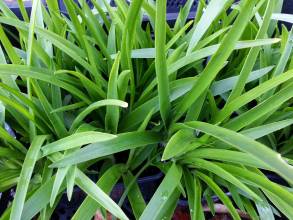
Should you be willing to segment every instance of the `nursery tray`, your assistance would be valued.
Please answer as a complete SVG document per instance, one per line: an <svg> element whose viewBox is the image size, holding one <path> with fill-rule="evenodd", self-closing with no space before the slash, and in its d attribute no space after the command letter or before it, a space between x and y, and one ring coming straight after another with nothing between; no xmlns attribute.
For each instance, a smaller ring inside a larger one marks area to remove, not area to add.
<svg viewBox="0 0 293 220"><path fill-rule="evenodd" d="M187 1L188 0L167 0L167 15L166 17L167 21L172 21L177 19L179 11L184 6ZM197 9L198 1L200 0L194 0L193 4L191 7L189 15L189 19L194 18ZM111 0L110 5L114 7L116 6L115 4L115 0ZM128 0L127 2L129 3Z"/></svg>
<svg viewBox="0 0 293 220"><path fill-rule="evenodd" d="M167 18L166 16L167 21L172 21L176 20L180 11L180 10L185 4L187 0L167 0ZM17 3L17 0L4 0L4 1L13 12L20 18L22 17ZM293 14L293 1L291 0L284 0L283 11L282 9L283 13ZM193 4L190 11L188 18L190 19L194 18L199 0L194 0ZM26 8L29 13L30 13L32 6L32 0L23 0L25 8ZM65 14L67 13L66 8L63 2L63 0L58 0L59 4L60 11ZM109 1L111 6L115 7L115 0L107 0ZM92 9L92 7L91 0L86 0L86 1ZM46 4L46 0L40 0L42 1L45 6ZM78 2L78 0L73 1ZM130 2L127 0L128 4Z"/></svg>
<svg viewBox="0 0 293 220"><path fill-rule="evenodd" d="M22 18L18 5L17 0L4 0L4 1L9 8L18 16L16 17ZM29 14L32 8L32 0L23 0L24 4L24 6L28 12ZM66 8L63 2L63 0L58 0L59 6L61 12L66 14ZM42 4L46 6L46 0L41 0ZM92 8L92 3L91 5L90 0L86 0L86 1ZM78 2L78 0L73 0L76 2Z"/></svg>

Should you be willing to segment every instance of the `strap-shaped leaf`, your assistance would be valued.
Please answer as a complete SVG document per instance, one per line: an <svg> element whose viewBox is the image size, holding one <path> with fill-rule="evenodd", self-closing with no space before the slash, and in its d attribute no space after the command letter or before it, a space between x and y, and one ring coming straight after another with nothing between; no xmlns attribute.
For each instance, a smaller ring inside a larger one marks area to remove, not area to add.
<svg viewBox="0 0 293 220"><path fill-rule="evenodd" d="M193 31L191 39L187 50L187 54L190 54L196 46L216 18L225 8L227 3L230 2L227 0L214 0L210 1L207 7Z"/></svg>
<svg viewBox="0 0 293 220"><path fill-rule="evenodd" d="M191 166L195 166L193 167L204 169L209 171L222 178L238 187L240 189L247 193L249 195L256 200L261 201L261 198L255 193L247 186L240 181L234 176L220 167L213 163L206 160L196 158L195 157Z"/></svg>
<svg viewBox="0 0 293 220"><path fill-rule="evenodd" d="M105 193L109 194L111 190L120 178L123 171L124 165L120 164L116 164L108 169L102 176L98 181L97 184ZM79 207L72 218L72 220L89 220L93 217L97 210L100 206L94 199L89 196L87 196L83 202Z"/></svg>
<svg viewBox="0 0 293 220"><path fill-rule="evenodd" d="M195 121L196 122L187 122L186 125L192 128L197 129L214 137L231 145L240 150L248 153L262 161L287 180L288 182L293 183L293 167L288 164L280 155L271 149L264 145L254 140L236 132L223 128L203 122L199 122Z"/></svg>
<svg viewBox="0 0 293 220"><path fill-rule="evenodd" d="M241 10L241 11L234 24L220 45L219 49L217 51L213 56L208 64L204 70L201 74L198 80L189 93L183 99L178 106L176 114L175 120L179 119L187 110L203 93L206 90L222 68L224 63L230 55L234 48L236 43L239 39L247 24L249 22L252 10L256 2L255 0L245 1Z"/></svg>
<svg viewBox="0 0 293 220"><path fill-rule="evenodd" d="M158 220L160 216L162 218L161 213L165 211L164 208L171 196L174 191L179 186L182 174L182 170L181 167L180 167L175 164L173 164L169 169L164 179L158 188L142 214L140 218L140 220L150 220L148 219Z"/></svg>
<svg viewBox="0 0 293 220"><path fill-rule="evenodd" d="M161 116L163 121L166 127L167 120L170 114L170 108L171 108L170 104L169 85L169 80L167 72L167 68L165 48L166 38L166 21L165 23L166 15L166 0L157 0L156 3L156 12L155 35L155 41L156 55L155 62L156 74L158 85L158 91L160 111Z"/></svg>
<svg viewBox="0 0 293 220"><path fill-rule="evenodd" d="M58 140L42 147L43 156L54 153L60 151L62 151L89 144L97 142L102 142L116 137L116 135L114 135L106 133L91 131L87 131L89 132L82 132L76 133L64 138Z"/></svg>
<svg viewBox="0 0 293 220"><path fill-rule="evenodd" d="M234 165L220 163L216 163L220 166L226 170L234 175L247 180L249 181L249 183L255 186L256 185L259 187L272 193L280 199L287 203L288 205L292 207L293 201L293 196L291 192L287 189L276 183L271 181L266 177L264 175L260 175L254 172ZM289 210L293 210L292 208Z"/></svg>
<svg viewBox="0 0 293 220"><path fill-rule="evenodd" d="M104 99L106 100L101 100L93 103L86 108L80 113L78 114L72 123L70 130L70 132L73 132L80 124L85 117L93 111L101 107L106 106L115 106L124 107L124 108L128 107L128 103L127 103L123 101L112 99Z"/></svg>
<svg viewBox="0 0 293 220"><path fill-rule="evenodd" d="M192 130L186 129L181 129L171 137L166 146L162 157L162 160L166 160L176 156L178 156L187 152L191 150L192 149L193 150L202 145L202 144L198 139L194 137L194 133Z"/></svg>
<svg viewBox="0 0 293 220"><path fill-rule="evenodd" d="M132 132L120 134L115 138L110 140L97 143L91 144L73 153L54 163L51 167L62 167L66 166L80 163L86 161L100 157L135 148L140 147L147 145L159 143L162 137L157 133L153 132L143 131L145 132Z"/></svg>
<svg viewBox="0 0 293 220"><path fill-rule="evenodd" d="M118 99L118 75L120 59L120 54L118 54L111 69L110 75L109 78L107 94L107 99ZM107 109L105 118L105 122L106 130L108 130L112 132L113 133L117 133L118 124L119 120L119 110L118 106L107 106L106 109Z"/></svg>
<svg viewBox="0 0 293 220"><path fill-rule="evenodd" d="M197 176L201 179L212 189L225 205L233 217L233 219L241 220L239 219L241 219L235 208L232 203L228 196L222 191L222 190L211 178L204 174L200 172L197 172L196 175Z"/></svg>
<svg viewBox="0 0 293 220"><path fill-rule="evenodd" d="M25 200L27 192L33 172L36 161L40 152L40 149L47 136L36 136L33 140L33 141L26 155L22 168L20 175L20 178L17 187L12 206L10 217L11 220L20 220L22 215Z"/></svg>
<svg viewBox="0 0 293 220"><path fill-rule="evenodd" d="M232 100L237 97L240 96L244 88L245 84L246 81L255 64L258 55L260 50L260 47L253 47L255 48L251 48L248 54L245 59L245 62L241 70L240 75L240 76L231 93L227 102L227 104ZM267 33L268 27L269 29L270 20L272 13L274 9L274 2L273 0L269 0L268 2L267 0L267 5L264 17L261 26L258 31L256 38L257 39L261 39L265 37Z"/></svg>
<svg viewBox="0 0 293 220"><path fill-rule="evenodd" d="M76 170L76 184L83 190L92 198L96 201L103 207L110 212L115 216L122 220L128 220L128 218L117 204L104 192L93 182L82 172L80 170Z"/></svg>
<svg viewBox="0 0 293 220"><path fill-rule="evenodd" d="M182 162L185 163L193 163L193 160L197 158L208 159L216 161L229 162L236 164L242 165L259 168L268 170L272 170L271 169L268 164L265 163L247 153L237 151L233 150L220 149L212 148L200 148L190 152L182 157Z"/></svg>
<svg viewBox="0 0 293 220"><path fill-rule="evenodd" d="M289 85L282 89L278 92L264 101L259 104L255 107L243 113L237 117L233 119L228 121L225 125L225 127L232 130L236 130L236 131L241 129L248 125L252 124L253 123L262 117L268 115L266 114L271 114L276 111L279 107L281 105L288 100L292 98L293 90L293 83L290 83Z"/></svg>
<svg viewBox="0 0 293 220"><path fill-rule="evenodd" d="M8 65L4 65L0 64L0 75L15 75L17 72L17 75L25 77L29 77L33 79L36 79L47 82L60 87L79 97L87 103L91 103L91 102L87 96L77 88L54 77L52 75L52 71L49 70L44 68L29 67L22 65L11 65L13 64Z"/></svg>

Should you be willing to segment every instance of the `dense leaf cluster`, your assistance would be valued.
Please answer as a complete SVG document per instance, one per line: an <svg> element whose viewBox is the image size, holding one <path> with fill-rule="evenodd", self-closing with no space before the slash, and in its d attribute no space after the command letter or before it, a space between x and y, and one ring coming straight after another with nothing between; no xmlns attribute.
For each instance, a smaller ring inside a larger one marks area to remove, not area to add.
<svg viewBox="0 0 293 220"><path fill-rule="evenodd" d="M202 201L204 197L212 215L216 212L213 196L216 195L234 219L240 219L240 213L246 213L253 219L272 219L276 216L284 216L293 220L293 147L292 131L293 117L292 101L293 95L293 61L292 57L293 33L279 24L277 20L293 22L293 15L280 14L282 0L243 0L236 4L231 0L221 0L199 1L195 19L187 20L193 0L188 0L174 24L166 23L166 0L132 0L129 5L123 0L115 0L117 7L113 8L106 1L92 0L93 10L84 1L63 0L68 14L61 14L57 0L47 0L45 5L39 0L34 0L31 13L27 14L22 1L18 1L22 16L21 20L0 0L0 193L15 188L14 200L0 219L25 220L37 216L41 219L50 219L64 192L70 201L76 186L88 195L71 219L91 219L98 209L103 216L107 211L121 220L129 219L120 207L128 197L135 219L171 219L178 200L183 197L188 200L191 219L198 220L205 218ZM164 177L150 201L145 200L136 180L153 167L163 173ZM108 195L118 181L123 181L126 189L117 205ZM288 185L282 185L269 180L268 174L276 176ZM16 139L5 129L9 124L16 133Z"/></svg>

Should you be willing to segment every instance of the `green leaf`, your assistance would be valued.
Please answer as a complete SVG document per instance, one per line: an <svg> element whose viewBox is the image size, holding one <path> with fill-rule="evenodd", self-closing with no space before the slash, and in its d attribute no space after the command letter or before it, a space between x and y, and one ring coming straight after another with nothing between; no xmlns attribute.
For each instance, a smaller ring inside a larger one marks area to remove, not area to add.
<svg viewBox="0 0 293 220"><path fill-rule="evenodd" d="M172 164L172 165L169 169L165 177L145 209L140 218L140 220L147 220L151 219L156 220L159 216L160 218L160 213L165 211L164 210L165 206L168 201L168 200L174 191L179 186L182 174L182 170L181 167L177 166L176 164Z"/></svg>
<svg viewBox="0 0 293 220"><path fill-rule="evenodd" d="M197 50L188 55L184 56L169 66L167 66L168 73L170 76L170 73L174 72L181 68L204 58L207 57L211 56L216 53L220 46L220 44L213 44L215 45L208 46ZM249 40L241 41L237 41L234 50L238 50L247 48L256 47L274 44L280 42L280 38L268 38L266 39ZM131 58L136 59L148 59L155 58L156 54L156 49L154 48L142 48L138 49L133 49L131 52ZM115 59L117 55L117 54L112 54L110 58ZM174 49L170 49L166 51L166 52L170 53L174 51Z"/></svg>
<svg viewBox="0 0 293 220"><path fill-rule="evenodd" d="M228 31L231 27L232 26L228 26L224 28L222 28L209 36L208 36L200 41L196 47L197 48L199 49L202 48L212 42L218 38L224 33Z"/></svg>
<svg viewBox="0 0 293 220"><path fill-rule="evenodd" d="M293 15L291 14L279 13L275 13L272 15L272 19L280 21L284 21L289 23L293 23Z"/></svg>
<svg viewBox="0 0 293 220"><path fill-rule="evenodd" d="M272 193L280 199L287 203L288 205L292 207L293 195L285 188L273 182L268 179L264 175L260 175L252 171L245 169L232 165L220 163L217 164L234 175L239 177L242 179L246 179L251 184L256 187L256 185L262 189L266 190Z"/></svg>
<svg viewBox="0 0 293 220"><path fill-rule="evenodd" d="M59 138L67 135L67 130L60 116L55 113L51 114L50 113L52 110L53 109L39 85L36 81L31 81L31 83L37 96L41 102L41 104L53 127L54 127L54 131Z"/></svg>
<svg viewBox="0 0 293 220"><path fill-rule="evenodd" d="M168 42L165 47L166 50L169 50L178 40L186 31L191 25L193 22L192 20L188 22L184 25L184 27L179 30Z"/></svg>
<svg viewBox="0 0 293 220"><path fill-rule="evenodd" d="M232 91L229 97L226 105L230 103L230 101L239 96L240 96L244 88L247 79L254 66L260 50L260 47L253 47L255 48L251 48L248 54L245 59L245 61L242 67L239 78ZM269 0L267 4L267 5L263 20L261 25L256 36L256 39L260 39L264 38L267 34L268 28L269 28L270 20L274 7L274 2L273 0Z"/></svg>
<svg viewBox="0 0 293 220"><path fill-rule="evenodd" d="M119 99L121 100L125 100L125 97L127 93L129 81L130 79L130 71L128 70L124 70L126 71L123 71L119 74L118 79L117 85L118 87L118 91Z"/></svg>
<svg viewBox="0 0 293 220"><path fill-rule="evenodd" d="M80 124L85 117L93 111L96 110L101 107L106 106L119 106L127 109L128 105L126 102L118 100L112 99L104 99L106 100L101 100L93 103L90 105L75 117L74 121L72 123L70 130L70 132L73 132Z"/></svg>
<svg viewBox="0 0 293 220"><path fill-rule="evenodd" d="M132 132L119 134L117 137L109 140L98 143L91 144L67 156L61 160L53 164L52 167L62 167L79 163L100 157L113 154L119 152L140 147L151 144L155 144L160 143L161 137L158 133L145 131L143 132Z"/></svg>
<svg viewBox="0 0 293 220"><path fill-rule="evenodd" d="M221 200L227 208L231 214L233 218L234 219L241 220L240 216L239 215L233 205L230 199L229 198L221 189L211 178L204 174L200 172L197 172L196 175L197 176L205 182L216 194Z"/></svg>
<svg viewBox="0 0 293 220"><path fill-rule="evenodd" d="M49 70L44 68L29 67L22 65L14 65L10 64L8 65L3 64L5 65L0 64L0 75L5 75L3 76L10 75L17 75L25 77L29 77L35 79L36 79L47 82L60 87L66 90L75 95L87 103L91 103L91 102L85 94L75 87L67 83L63 82L56 77L52 76L52 71Z"/></svg>
<svg viewBox="0 0 293 220"><path fill-rule="evenodd" d="M47 136L36 136L31 144L31 145L26 155L22 168L20 175L20 178L16 189L16 193L13 200L11 212L10 217L11 220L20 220L22 215L25 200L28 189L33 172L35 164L37 160L40 149L45 140L46 140Z"/></svg>
<svg viewBox="0 0 293 220"><path fill-rule="evenodd" d="M0 6L1 10L3 13L4 14L9 17L17 18L17 16L12 12L8 6L4 1L0 1Z"/></svg>
<svg viewBox="0 0 293 220"><path fill-rule="evenodd" d="M36 23L37 17L36 17L37 15L38 5L41 4L40 0L35 0L34 2L33 0L32 11L30 17L29 29L28 38L28 43L27 41L28 47L26 52L27 54L27 64L29 67L32 63L33 53L33 46L35 30Z"/></svg>
<svg viewBox="0 0 293 220"><path fill-rule="evenodd" d="M60 151L63 151L82 146L88 144L99 142L101 142L112 139L116 137L116 135L114 135L106 133L91 131L87 131L89 132L82 132L76 133L64 138L58 140L42 147L42 151L43 155L41 156L46 156L53 153Z"/></svg>
<svg viewBox="0 0 293 220"><path fill-rule="evenodd" d="M283 76L283 73L286 67L288 62L291 58L291 54L293 46L293 33L292 29L289 33L285 46L284 50L283 50L280 58L278 63L277 64L275 69L271 76L271 78L274 78L280 75L281 73ZM269 97L273 94L274 94L276 89L272 89L274 90L268 92L268 93L264 95L263 99L265 99Z"/></svg>
<svg viewBox="0 0 293 220"><path fill-rule="evenodd" d="M115 33L116 27L115 29L116 25L114 24L112 24L110 28L107 42L107 49L109 54L115 53L116 51L116 37Z"/></svg>
<svg viewBox="0 0 293 220"><path fill-rule="evenodd" d="M184 185L186 190L188 202L189 210L192 217L193 210L194 212L195 192L195 188L194 179L192 173L187 169L183 169L183 175Z"/></svg>
<svg viewBox="0 0 293 220"><path fill-rule="evenodd" d="M113 214L113 215L122 220L128 220L128 218L117 204L104 192L93 182L83 173L81 171L77 170L76 175L76 184L84 191L93 199L99 203L100 205Z"/></svg>
<svg viewBox="0 0 293 220"><path fill-rule="evenodd" d="M67 195L68 201L70 201L72 197L74 191L75 179L76 174L77 166L73 165L75 166L70 167L67 174L66 178L67 184Z"/></svg>
<svg viewBox="0 0 293 220"><path fill-rule="evenodd" d="M14 147L19 151L25 154L26 154L27 150L23 145L23 144L10 135L1 125L0 127L0 131L1 139L8 142L10 144Z"/></svg>
<svg viewBox="0 0 293 220"><path fill-rule="evenodd" d="M29 197L25 203L23 210L23 215L22 213L21 219L26 220L31 220L37 213L46 208L46 207L50 200L50 196L52 192L52 189L55 177L53 177L45 183L40 186L33 194L33 195ZM63 185L60 190L64 190L65 189L65 185Z"/></svg>
<svg viewBox="0 0 293 220"><path fill-rule="evenodd" d="M21 161L24 157L22 153L21 155L21 153L14 150L8 148L0 147L0 157L13 158L17 159L21 159Z"/></svg>
<svg viewBox="0 0 293 220"><path fill-rule="evenodd" d="M60 190L62 184L64 180L69 169L69 167L65 167L63 168L59 168L57 171L53 186L51 195L50 200L50 207L53 207L54 204Z"/></svg>
<svg viewBox="0 0 293 220"><path fill-rule="evenodd" d="M251 200L249 200L245 198L242 199L244 200L242 200L244 204L247 214L249 214L249 216L250 216L252 220L259 220L259 217L256 212L255 208L250 201Z"/></svg>
<svg viewBox="0 0 293 220"><path fill-rule="evenodd" d="M276 195L266 190L264 191L267 196L276 207L286 216L287 216L288 219L292 219L293 218L293 214L292 207L290 207L290 204L289 204L285 201L280 198Z"/></svg>
<svg viewBox="0 0 293 220"><path fill-rule="evenodd" d="M255 4L255 0L245 2L241 11L239 15L235 21L234 24L220 45L218 50L212 57L210 61L204 70L200 75L198 80L191 90L183 99L178 106L178 108L176 111L176 115L175 120L178 120L187 110L200 96L206 90L222 68L224 63L230 55L234 49L236 43L239 39L247 24L250 18L252 10Z"/></svg>
<svg viewBox="0 0 293 220"><path fill-rule="evenodd" d="M0 25L0 41L1 41L4 48L8 56L12 63L16 64L20 64L22 62L21 60L14 49L10 41L4 31L2 25Z"/></svg>
<svg viewBox="0 0 293 220"><path fill-rule="evenodd" d="M292 97L293 91L293 83L292 83L287 86L275 94L259 104L255 107L243 113L237 117L229 121L225 124L225 127L232 130L239 130L245 127L246 126L251 124L262 117L277 110L279 107L281 105Z"/></svg>
<svg viewBox="0 0 293 220"><path fill-rule="evenodd" d="M76 36L80 45L84 48L85 46L84 37L83 39L84 31L83 27L80 23L77 12L74 10L74 6L76 3L72 1L66 0L64 0L64 4L66 8L66 10L70 18L71 23L72 21L73 30L72 30Z"/></svg>
<svg viewBox="0 0 293 220"><path fill-rule="evenodd" d="M20 10L22 16L24 20L28 22L29 20L28 14L25 8L24 3L22 0L17 0L18 6Z"/></svg>
<svg viewBox="0 0 293 220"><path fill-rule="evenodd" d="M139 15L142 5L143 1L141 0L132 0L127 15L122 34L121 53L121 64L122 70L130 70L130 104L131 108L134 100L135 90L135 80L131 59L130 60L131 55L131 51L134 43L135 37L135 32L136 34L135 28L138 22L138 19Z"/></svg>
<svg viewBox="0 0 293 220"><path fill-rule="evenodd" d="M284 73L269 80L250 90L242 95L235 98L232 101L225 105L225 106L217 115L215 121L216 123L221 122L229 116L235 111L237 110L246 104L250 102L266 92L289 80L293 78L293 71L289 71L285 73Z"/></svg>
<svg viewBox="0 0 293 220"><path fill-rule="evenodd" d="M165 148L163 153L162 160L167 160L173 157L178 156L187 152L192 149L196 149L196 147L198 147L202 145L202 144L196 137L195 139L194 133L192 130L188 129L181 129L175 134L174 134L168 142Z"/></svg>
<svg viewBox="0 0 293 220"><path fill-rule="evenodd" d="M175 72L181 68L187 66L187 65L195 62L206 57L213 56L211 55L216 56L215 55L220 48L222 44L216 44L211 46L210 46L197 50L186 56L185 56L168 66L168 74ZM238 41L235 45L234 50L244 49L246 48L262 46L272 44L279 43L280 39L273 38L271 39L251 40L243 41Z"/></svg>
<svg viewBox="0 0 293 220"><path fill-rule="evenodd" d="M256 158L251 156L250 154L236 151L232 150L221 149L207 148L200 148L190 152L182 157L183 158L182 162L187 163L193 163L193 159L200 158L207 159L220 161L227 162L235 163L239 165L243 165L260 168L268 170L271 170L270 166L267 164Z"/></svg>
<svg viewBox="0 0 293 220"><path fill-rule="evenodd" d="M131 186L131 188L128 193L127 196L131 205L135 218L138 219L141 215L146 207L146 205L144 199L144 198L138 184L135 180L135 182L132 186L130 185L134 177L129 171L127 174L123 176L123 181L125 185L126 188L130 186Z"/></svg>
<svg viewBox="0 0 293 220"><path fill-rule="evenodd" d="M193 206L191 212L192 216L192 220L198 220L196 219L204 220L204 216L202 204L202 186L200 181L198 177L194 177L193 180L194 181L190 183L194 185L194 197Z"/></svg>
<svg viewBox="0 0 293 220"><path fill-rule="evenodd" d="M192 161L193 163L191 164L197 168L199 168L204 169L211 172L220 177L233 184L243 191L245 192L253 198L253 199L261 201L262 199L256 194L248 187L240 181L234 176L220 167L213 163L208 161L209 160L197 159L196 158Z"/></svg>
<svg viewBox="0 0 293 220"><path fill-rule="evenodd" d="M211 87L211 90L214 96L222 94L232 89L235 85L239 79L239 76L235 76L231 77L217 81L214 82ZM246 82L246 83L251 82L255 80L260 78L270 72L274 67L275 66L271 66L267 67L257 70L251 72Z"/></svg>
<svg viewBox="0 0 293 220"><path fill-rule="evenodd" d="M288 120L284 120L275 122L268 124L266 124L256 127L241 131L240 133L251 138L256 139L260 138L269 134L287 127L293 124L293 119L286 119Z"/></svg>
<svg viewBox="0 0 293 220"><path fill-rule="evenodd" d="M98 181L97 184L105 193L109 194L113 188L120 178L124 168L124 165L120 164L115 164L106 171ZM79 207L72 218L72 220L88 220L92 218L93 217L100 206L94 199L89 196L88 195Z"/></svg>
<svg viewBox="0 0 293 220"><path fill-rule="evenodd" d="M188 16L193 5L194 0L188 0L188 2L187 0L182 8L181 7L179 13L176 20L173 31L176 33L178 32L178 29L182 27L187 22Z"/></svg>
<svg viewBox="0 0 293 220"><path fill-rule="evenodd" d="M203 122L187 122L186 125L194 129L197 129L214 137L226 143L227 143L240 150L248 153L257 158L261 161L265 163L290 183L293 183L293 167L288 164L280 155L266 146L258 142L254 141L254 140L236 132L223 128Z"/></svg>
<svg viewBox="0 0 293 220"><path fill-rule="evenodd" d="M83 74L77 71L63 70L58 70L54 72L54 75L62 74L66 74L66 73L74 76L80 79L80 80L84 85L89 93L90 94L98 95L100 97L105 98L106 96L105 92L93 82L90 80ZM101 80L101 77L99 77L98 80Z"/></svg>
<svg viewBox="0 0 293 220"><path fill-rule="evenodd" d="M192 36L189 43L187 51L187 54L190 54L204 35L209 28L212 24L213 22L218 16L225 8L227 3L229 3L229 0L213 0L211 1L210 1L199 21L196 25L193 31Z"/></svg>
<svg viewBox="0 0 293 220"><path fill-rule="evenodd" d="M112 67L109 78L107 94L107 99L118 99L118 76L120 57L120 52L116 57L116 58ZM117 131L119 120L119 108L116 106L107 106L106 112L105 121L106 130L112 131L112 133L117 133Z"/></svg>
<svg viewBox="0 0 293 220"><path fill-rule="evenodd" d="M261 220L275 220L275 218L270 204L267 200L266 198L261 191L258 190L258 193L261 197L263 201L256 201L255 204Z"/></svg>
<svg viewBox="0 0 293 220"><path fill-rule="evenodd" d="M0 178L1 176L0 188L1 192L5 192L7 190L11 189L11 187L15 186L19 181L20 170L18 169L0 169Z"/></svg>
<svg viewBox="0 0 293 220"><path fill-rule="evenodd" d="M86 22L87 25L93 35L94 38L101 51L106 58L106 59L110 59L110 57L107 51L106 42L106 35L104 30L102 26L98 20L96 18L86 2L86 1L83 0L83 6L82 4L83 13L80 13L80 14Z"/></svg>
<svg viewBox="0 0 293 220"><path fill-rule="evenodd" d="M90 72L95 72L94 68L87 62L84 60L85 54L85 52L81 49L69 41L54 33L50 31L40 28L36 27L35 30L36 34L38 34L42 37L49 40L50 42L61 50L64 51L67 55L71 57L79 63L86 69ZM0 22L3 23L13 26L21 30L26 31L28 30L28 27L27 23L12 18L0 17Z"/></svg>
<svg viewBox="0 0 293 220"><path fill-rule="evenodd" d="M55 109L49 113L56 113L60 112L71 111L81 107L83 107L87 104L83 102L79 102L69 105L63 106L59 108Z"/></svg>
<svg viewBox="0 0 293 220"><path fill-rule="evenodd" d="M16 110L24 116L31 121L35 121L33 115L22 105L12 100L7 97L0 95L0 101L1 101L5 104L10 106L14 109Z"/></svg>
<svg viewBox="0 0 293 220"><path fill-rule="evenodd" d="M124 130L126 126L129 129L138 124L142 121L145 115L148 114L151 109L154 109L154 113L158 112L159 110L158 102L158 98L157 96L151 99L150 99L139 106L129 114L125 116L124 117L121 123L121 129ZM177 80L170 83L170 99L172 103L174 101L186 94L191 89L193 84L197 81L197 77L189 77L191 78L186 78ZM213 95L220 95L216 93L216 91L220 91L220 87L225 86L220 83L215 82L215 86L214 88L215 94ZM232 87L227 86L227 89L231 89Z"/></svg>
<svg viewBox="0 0 293 220"><path fill-rule="evenodd" d="M158 85L158 91L159 99L160 113L163 121L166 127L169 118L171 105L170 107L169 88L169 81L167 71L166 55L165 51L166 47L165 45L166 41L166 0L156 1L156 11L155 34L155 42L156 54L155 63L156 73Z"/></svg>
<svg viewBox="0 0 293 220"><path fill-rule="evenodd" d="M228 184L228 189L231 194L232 197L238 208L239 208L243 211L245 211L245 209L243 204L244 202L243 203L243 198L241 196L239 192L241 191L239 190L238 190L237 186L231 185L233 184Z"/></svg>

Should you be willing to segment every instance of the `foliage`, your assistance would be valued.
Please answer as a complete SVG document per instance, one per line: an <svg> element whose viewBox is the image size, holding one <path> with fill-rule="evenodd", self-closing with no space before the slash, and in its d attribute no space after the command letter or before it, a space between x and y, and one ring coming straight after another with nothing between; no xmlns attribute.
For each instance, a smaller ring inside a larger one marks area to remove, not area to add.
<svg viewBox="0 0 293 220"><path fill-rule="evenodd" d="M143 220L171 218L180 196L188 198L191 219L197 220L205 218L201 202L204 197L213 213L214 207L212 195L216 195L226 207L234 219L240 219L239 210L248 213L252 219L272 219L279 214L293 220L293 166L292 130L293 116L292 102L293 92L293 62L292 57L293 33L279 24L277 20L292 22L292 15L280 14L281 0L243 0L237 5L231 0L200 1L195 18L191 22L187 20L193 0L188 0L173 25L166 22L166 0L149 1L132 0L130 6L122 0L115 0L117 8L113 8L105 1L92 0L93 10L82 0L78 4L71 0L64 0L68 14L64 15L59 9L57 0L48 0L46 6L39 0L34 0L31 15L21 10L24 19L18 19L8 7L0 0L0 135L0 192L16 187L15 199L0 219L31 219L35 216L49 220L65 190L70 201L76 185L86 193L87 197L76 212L72 219L91 219L99 208L104 215L106 209L119 219L129 219L120 207L127 195L135 217ZM145 201L135 180L152 167L156 167L166 175L150 201ZM109 193L118 181L123 181L127 187L118 205L110 198ZM268 179L267 174L275 174L287 182L286 187ZM8 123L16 133L15 139L5 129Z"/></svg>

